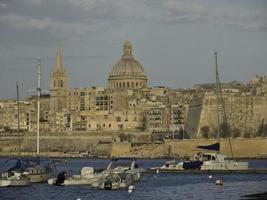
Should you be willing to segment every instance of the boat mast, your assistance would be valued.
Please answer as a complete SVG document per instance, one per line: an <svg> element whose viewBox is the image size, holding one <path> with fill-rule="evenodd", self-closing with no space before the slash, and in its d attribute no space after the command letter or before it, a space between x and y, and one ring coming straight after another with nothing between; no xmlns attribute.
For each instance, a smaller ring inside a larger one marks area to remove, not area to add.
<svg viewBox="0 0 267 200"><path fill-rule="evenodd" d="M17 131L19 136L19 156L21 152L21 143L20 128L20 111L19 96L19 89L18 82L16 82L16 86L17 98L17 129L18 127Z"/></svg>
<svg viewBox="0 0 267 200"><path fill-rule="evenodd" d="M41 87L41 60L42 59L38 58L38 80L37 95L37 152L36 152L38 157L40 153L39 149L40 151L39 142L39 137L40 121L40 103Z"/></svg>
<svg viewBox="0 0 267 200"><path fill-rule="evenodd" d="M217 57L217 52L214 52L215 58L215 67L216 83L216 89L217 105L217 141L220 142L220 115L219 111L220 113L219 106L219 77L218 72Z"/></svg>
<svg viewBox="0 0 267 200"><path fill-rule="evenodd" d="M219 106L220 102L223 110L223 122L227 127L227 131L229 131L228 126L228 122L227 120L225 107L224 100L222 94L222 90L219 77L218 69L217 56L217 52L214 52L215 56L216 80L216 85L217 103L217 121L218 125L217 132L217 139L219 143L220 141L220 113ZM233 153L232 146L231 142L230 137L228 137L230 149L232 158L233 158Z"/></svg>

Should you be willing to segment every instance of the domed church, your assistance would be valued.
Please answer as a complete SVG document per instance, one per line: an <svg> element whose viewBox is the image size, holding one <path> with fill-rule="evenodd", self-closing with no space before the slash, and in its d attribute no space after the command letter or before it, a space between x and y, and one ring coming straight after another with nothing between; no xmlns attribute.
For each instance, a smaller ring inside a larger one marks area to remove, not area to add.
<svg viewBox="0 0 267 200"><path fill-rule="evenodd" d="M129 41L125 41L124 45L123 46L123 54L120 60L116 62L113 66L108 78L108 84L109 88L116 89L120 88L123 89L139 89L147 87L147 77L141 64L136 60L134 58L132 54L132 45Z"/></svg>

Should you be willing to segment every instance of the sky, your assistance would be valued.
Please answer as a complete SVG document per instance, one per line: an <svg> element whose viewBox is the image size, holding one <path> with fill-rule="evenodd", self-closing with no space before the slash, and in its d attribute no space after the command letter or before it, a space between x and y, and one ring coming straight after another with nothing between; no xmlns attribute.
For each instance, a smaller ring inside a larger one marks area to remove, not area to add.
<svg viewBox="0 0 267 200"><path fill-rule="evenodd" d="M54 67L56 50L59 46L62 50L63 66L68 74L68 88L82 87L105 86L112 66L122 56L122 46L125 40L130 40L133 46L133 55L143 66L148 77L148 86L167 86L173 88L191 88L196 83L214 82L215 78L214 65L214 51L218 52L219 75L222 82L237 80L247 83L252 76L267 74L267 1L262 0L134 0L0 0L0 99L16 99L16 80L20 84L20 97L25 98L35 94L29 91L37 87L37 58L40 57L42 61L42 84L44 89L49 90L50 73Z"/></svg>

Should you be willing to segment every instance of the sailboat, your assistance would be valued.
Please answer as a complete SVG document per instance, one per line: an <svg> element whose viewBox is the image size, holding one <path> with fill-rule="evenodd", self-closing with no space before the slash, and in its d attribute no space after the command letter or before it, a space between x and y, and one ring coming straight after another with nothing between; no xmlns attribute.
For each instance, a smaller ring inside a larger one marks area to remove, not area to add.
<svg viewBox="0 0 267 200"><path fill-rule="evenodd" d="M215 52L215 61L216 81L216 85L217 107L217 142L213 144L207 145L198 145L197 148L202 150L196 154L189 160L180 162L180 163L171 165L171 169L185 170L189 169L206 170L244 170L248 169L248 162L240 162L233 160L233 154L231 141L229 137L229 144L232 156L231 159L224 155L220 153L220 112L219 114L220 108L220 103L223 110L223 123L228 124L227 119L225 114L225 110L220 82L218 71L217 58L217 52ZM164 169L169 169L165 167Z"/></svg>
<svg viewBox="0 0 267 200"><path fill-rule="evenodd" d="M217 107L217 143L210 145L206 146L200 145L197 147L201 149L211 150L215 150L215 152L204 152L199 154L199 158L204 162L201 166L201 170L244 170L248 169L248 162L241 162L233 160L233 152L230 137L228 139L231 152L232 158L226 158L228 157L220 153L220 126L219 128L220 122L220 106L222 107L223 115L223 123L227 125L228 125L223 98L222 96L222 92L218 71L217 56L217 52L214 53L215 59L215 63L216 81L216 85Z"/></svg>
<svg viewBox="0 0 267 200"><path fill-rule="evenodd" d="M1 173L0 182L0 187L5 187L10 186L8 187L21 186L27 186L29 185L30 179L20 171L16 171L15 168L10 168L10 169L3 173ZM21 150L21 146L20 127L20 117L19 96L19 90L18 83L16 84L17 92L17 111L18 109L17 116L17 127L18 127L17 131L19 135L19 156L20 154ZM9 161L8 159L7 162Z"/></svg>
<svg viewBox="0 0 267 200"><path fill-rule="evenodd" d="M30 178L30 182L37 183L43 182L47 182L48 180L52 175L52 166L50 165L46 165L44 166L40 165L40 157L39 159L40 153L40 137L39 139L40 133L40 106L41 86L41 60L42 59L38 58L38 78L37 97L37 137L36 144L37 142L36 158L34 159L29 159L27 162L27 164L24 172L22 173Z"/></svg>

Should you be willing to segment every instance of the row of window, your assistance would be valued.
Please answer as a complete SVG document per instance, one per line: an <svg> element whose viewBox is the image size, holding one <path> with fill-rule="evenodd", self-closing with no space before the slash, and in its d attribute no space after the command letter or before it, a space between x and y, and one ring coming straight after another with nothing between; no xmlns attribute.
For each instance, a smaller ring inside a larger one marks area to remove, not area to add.
<svg viewBox="0 0 267 200"><path fill-rule="evenodd" d="M140 86L141 87L146 85L142 82L115 82L114 84L113 82L113 87L116 88L127 88L125 87L130 88L130 87L132 88Z"/></svg>

